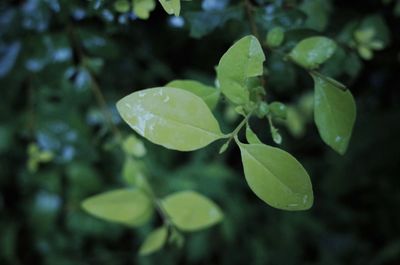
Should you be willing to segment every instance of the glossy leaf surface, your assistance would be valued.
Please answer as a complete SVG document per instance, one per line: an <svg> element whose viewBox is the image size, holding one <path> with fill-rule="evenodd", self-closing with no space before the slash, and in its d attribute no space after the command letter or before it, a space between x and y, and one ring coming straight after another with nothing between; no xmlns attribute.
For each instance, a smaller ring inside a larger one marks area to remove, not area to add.
<svg viewBox="0 0 400 265"><path fill-rule="evenodd" d="M154 143L158 144L170 149L185 151L189 151L201 148L218 139L224 137L220 130L218 123L204 101L199 97L192 93L182 89L162 87L157 87L144 90L133 93L120 100L117 104L117 108L124 121L128 123L136 132Z"/></svg>
<svg viewBox="0 0 400 265"><path fill-rule="evenodd" d="M182 191L170 195L163 199L162 204L164 208L172 220L173 223L180 229L184 231L194 231L206 228L219 222L223 219L223 215L219 207L209 199L198 193L193 191Z"/></svg>
<svg viewBox="0 0 400 265"><path fill-rule="evenodd" d="M146 222L151 215L153 206L148 196L139 190L135 189L120 189L117 190L106 192L89 198L83 201L82 206L89 213L97 217L108 221L121 223L132 226L139 226Z"/></svg>
<svg viewBox="0 0 400 265"><path fill-rule="evenodd" d="M316 68L330 58L334 53L336 49L336 43L330 39L325 37L311 37L303 40L298 43L290 53L289 55L291 59L300 65L308 69L312 69Z"/></svg>
<svg viewBox="0 0 400 265"><path fill-rule="evenodd" d="M240 144L241 153L245 176L248 184L252 190L258 197L271 206L277 208L287 210L305 210L310 208L313 203L313 194L310 179L308 174L301 164L290 154L280 149L261 144Z"/></svg>
<svg viewBox="0 0 400 265"><path fill-rule="evenodd" d="M243 38L238 41L232 46L228 50L222 57L217 68L217 74L222 93L235 104L246 104L249 100L249 92L247 86L248 86L249 78L259 76L263 74L263 63L266 59L261 46L256 37L251 35Z"/></svg>
<svg viewBox="0 0 400 265"><path fill-rule="evenodd" d="M219 97L220 93L216 88L209 86L203 84L197 81L191 80L175 80L170 82L165 86L170 87L171 87L183 89L193 93L202 98L209 107L210 109L214 109L214 108L218 102Z"/></svg>
<svg viewBox="0 0 400 265"><path fill-rule="evenodd" d="M313 75L315 85L314 108L314 119L321 137L326 144L327 144L340 154L344 154L346 152L351 136L356 117L356 107L354 99L349 89L345 91L335 86L333 82L329 82L318 76Z"/></svg>

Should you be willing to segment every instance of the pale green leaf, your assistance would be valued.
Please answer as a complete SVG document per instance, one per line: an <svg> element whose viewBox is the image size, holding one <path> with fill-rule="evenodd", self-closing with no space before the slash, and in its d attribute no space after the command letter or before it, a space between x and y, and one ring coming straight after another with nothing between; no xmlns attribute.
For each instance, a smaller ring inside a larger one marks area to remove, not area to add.
<svg viewBox="0 0 400 265"><path fill-rule="evenodd" d="M180 0L159 0L159 1L164 9L169 15L174 14L175 16L179 16L180 12L181 6Z"/></svg>
<svg viewBox="0 0 400 265"><path fill-rule="evenodd" d="M124 13L129 11L130 7L129 2L126 0L118 0L114 2L114 7L117 12L119 12Z"/></svg>
<svg viewBox="0 0 400 265"><path fill-rule="evenodd" d="M160 87L156 87L136 92L129 95L120 100L117 104L117 108L124 121L128 123L137 133L156 144L158 144L170 149L185 151L189 151L201 148L218 139L224 137L220 130L218 123L208 107L202 99L196 95L183 89Z"/></svg>
<svg viewBox="0 0 400 265"><path fill-rule="evenodd" d="M162 205L174 224L180 229L184 231L194 231L206 228L219 222L223 219L223 215L219 207L209 199L198 193L193 191L181 191L168 196L162 200Z"/></svg>
<svg viewBox="0 0 400 265"><path fill-rule="evenodd" d="M248 143L253 144L260 144L262 143L260 139L258 137L251 129L249 125L250 124L246 124L246 141L247 139Z"/></svg>
<svg viewBox="0 0 400 265"><path fill-rule="evenodd" d="M137 16L138 17L142 19L148 19L149 17L150 12L154 10L155 8L155 0L133 0L133 11Z"/></svg>
<svg viewBox="0 0 400 265"><path fill-rule="evenodd" d="M87 212L97 217L108 221L120 223L132 226L140 226L149 219L149 215L151 216L153 205L151 201L146 194L137 189L120 189L103 193L89 198L83 201L82 206Z"/></svg>
<svg viewBox="0 0 400 265"><path fill-rule="evenodd" d="M144 166L142 161L138 161L128 156L125 160L122 171L122 176L124 181L129 185L131 185L148 192L151 192L151 189L144 172L145 166Z"/></svg>
<svg viewBox="0 0 400 265"><path fill-rule="evenodd" d="M168 229L164 226L158 228L150 233L146 238L144 242L141 246L139 250L139 254L142 255L148 255L153 253L161 249L165 244L167 239L168 233Z"/></svg>
<svg viewBox="0 0 400 265"><path fill-rule="evenodd" d="M332 40L328 38L318 36L320 37L313 37L307 38L299 42L289 54L290 58L298 64L308 69L314 69L327 60L333 55L336 49L336 43Z"/></svg>
<svg viewBox="0 0 400 265"><path fill-rule="evenodd" d="M248 89L248 82L253 81L249 78L263 75L263 63L266 59L261 46L256 37L251 35L242 38L229 48L227 52L222 57L217 68L217 73L218 79L222 93L230 100L234 103L241 105L246 104L249 100L250 93Z"/></svg>
<svg viewBox="0 0 400 265"><path fill-rule="evenodd" d="M287 210L305 210L310 208L313 203L313 194L310 179L308 174L301 164L290 154L280 149L261 144L239 144L245 176L248 184L252 190L258 197L271 206L277 208Z"/></svg>
<svg viewBox="0 0 400 265"><path fill-rule="evenodd" d="M138 139L134 134L130 135L123 141L122 146L123 149L125 153L138 157L143 157L146 153L146 149L142 141Z"/></svg>
<svg viewBox="0 0 400 265"><path fill-rule="evenodd" d="M316 75L313 75L315 85L314 108L314 118L320 135L324 142L330 146L339 153L343 154L346 152L351 136L356 117L356 107L355 102L351 93L349 90L344 91L331 83Z"/></svg>
<svg viewBox="0 0 400 265"><path fill-rule="evenodd" d="M279 47L282 43L284 39L284 29L281 27L273 27L268 33L266 39L266 43L268 47L274 48Z"/></svg>
<svg viewBox="0 0 400 265"><path fill-rule="evenodd" d="M165 86L167 87L171 87L183 89L193 93L202 98L209 107L210 109L214 109L218 102L219 97L220 93L216 88L209 86L203 84L197 81L191 80L175 80L170 82Z"/></svg>

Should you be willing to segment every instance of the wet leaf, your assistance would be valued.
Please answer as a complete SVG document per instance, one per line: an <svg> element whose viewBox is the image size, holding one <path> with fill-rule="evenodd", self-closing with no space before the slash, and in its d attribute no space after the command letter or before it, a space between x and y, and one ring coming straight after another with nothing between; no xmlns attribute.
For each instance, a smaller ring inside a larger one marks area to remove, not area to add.
<svg viewBox="0 0 400 265"><path fill-rule="evenodd" d="M128 123L137 133L156 144L158 144L170 149L185 151L189 151L201 148L218 139L224 137L220 130L218 123L208 107L202 99L194 94L183 89L160 87L148 89L133 93L120 100L117 104L117 108L124 121Z"/></svg>
<svg viewBox="0 0 400 265"><path fill-rule="evenodd" d="M248 184L252 190L258 197L271 206L277 208L287 210L305 210L310 208L313 203L313 194L310 179L308 174L301 164L290 154L280 149L261 144L239 144L245 176Z"/></svg>
<svg viewBox="0 0 400 265"><path fill-rule="evenodd" d="M249 79L263 74L263 63L266 59L261 46L256 37L249 35L241 39L228 49L228 50L222 57L217 68L217 74L222 93L230 100L234 103L241 105L246 104L249 100L248 82L253 80Z"/></svg>
<svg viewBox="0 0 400 265"><path fill-rule="evenodd" d="M351 93L349 90L344 91L336 86L332 82L328 82L322 78L316 75L313 75L315 85L314 108L314 119L320 135L324 142L330 146L336 151L342 155L346 152L351 136L356 117L356 107L355 102Z"/></svg>

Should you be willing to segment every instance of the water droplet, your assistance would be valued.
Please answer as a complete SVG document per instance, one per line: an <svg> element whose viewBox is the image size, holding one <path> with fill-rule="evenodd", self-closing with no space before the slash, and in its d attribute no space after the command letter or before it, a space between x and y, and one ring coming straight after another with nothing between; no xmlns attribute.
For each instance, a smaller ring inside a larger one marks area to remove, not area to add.
<svg viewBox="0 0 400 265"><path fill-rule="evenodd" d="M336 136L335 141L336 142L340 142L344 139L340 136Z"/></svg>
<svg viewBox="0 0 400 265"><path fill-rule="evenodd" d="M164 100L162 101L164 102L168 102L170 98L168 97L170 96L166 96Z"/></svg>

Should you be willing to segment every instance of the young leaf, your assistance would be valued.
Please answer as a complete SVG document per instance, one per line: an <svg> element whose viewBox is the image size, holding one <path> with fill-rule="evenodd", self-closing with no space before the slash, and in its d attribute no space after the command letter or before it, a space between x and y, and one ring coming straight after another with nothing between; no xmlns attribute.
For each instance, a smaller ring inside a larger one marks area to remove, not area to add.
<svg viewBox="0 0 400 265"><path fill-rule="evenodd" d="M333 55L336 49L336 43L332 40L328 38L324 37L311 37L303 40L298 43L290 53L289 55L291 59L300 65L308 69L314 69L327 60Z"/></svg>
<svg viewBox="0 0 400 265"><path fill-rule="evenodd" d="M258 137L251 129L249 125L250 124L246 124L246 141L247 139L248 143L253 144L262 144L262 143Z"/></svg>
<svg viewBox="0 0 400 265"><path fill-rule="evenodd" d="M117 104L117 108L124 121L130 125L137 133L154 143L158 144L170 149L185 151L189 151L201 148L218 139L224 137L220 130L218 123L208 107L201 98L194 94L183 89L160 87L156 87L136 92L129 95L120 100Z"/></svg>
<svg viewBox="0 0 400 265"><path fill-rule="evenodd" d="M149 17L150 12L154 10L155 8L155 0L133 0L133 12L141 19L148 19Z"/></svg>
<svg viewBox="0 0 400 265"><path fill-rule="evenodd" d="M165 244L167 239L168 233L168 229L164 226L162 226L151 232L147 237L144 242L141 246L139 250L139 254L142 255L148 255L153 253L161 249Z"/></svg>
<svg viewBox="0 0 400 265"><path fill-rule="evenodd" d="M159 0L160 3L166 12L170 15L174 14L175 16L179 16L180 12L181 6L180 0Z"/></svg>
<svg viewBox="0 0 400 265"><path fill-rule="evenodd" d="M194 231L203 229L213 225L221 221L223 217L223 215L219 207L209 199L198 193L193 191L181 191L168 196L162 200L162 204L169 217L171 218L173 223L180 229L184 231Z"/></svg>
<svg viewBox="0 0 400 265"><path fill-rule="evenodd" d="M287 210L305 210L310 208L313 203L313 194L310 179L308 174L301 164L292 156L288 153L280 149L261 144L239 144L245 176L248 184L252 190L258 197L271 206L277 208Z"/></svg>
<svg viewBox="0 0 400 265"><path fill-rule="evenodd" d="M209 107L210 109L214 109L218 101L220 93L219 90L209 86L207 86L199 82L191 80L176 80L169 82L166 86L166 87L170 87L183 89L193 93L202 98Z"/></svg>
<svg viewBox="0 0 400 265"><path fill-rule="evenodd" d="M322 78L316 75L312 75L315 87L314 106L314 118L320 135L324 142L340 154L344 154L346 152L356 117L356 107L355 102L351 93L349 90L344 91L337 87L332 82L328 82Z"/></svg>
<svg viewBox="0 0 400 265"><path fill-rule="evenodd" d="M263 63L266 59L261 46L256 37L250 35L243 38L238 41L232 46L228 50L222 57L217 68L217 74L222 93L230 100L234 103L241 105L246 104L249 100L249 92L247 85L249 78L259 76L263 74Z"/></svg>
<svg viewBox="0 0 400 265"><path fill-rule="evenodd" d="M126 154L132 155L138 157L143 157L146 153L146 149L142 141L138 139L134 134L130 135L123 141L122 146L123 149Z"/></svg>
<svg viewBox="0 0 400 265"><path fill-rule="evenodd" d="M83 201L82 206L87 212L99 218L113 222L122 223L131 226L139 226L145 223L150 217L152 212L153 206L148 196L139 190L135 189L120 189L93 196Z"/></svg>

